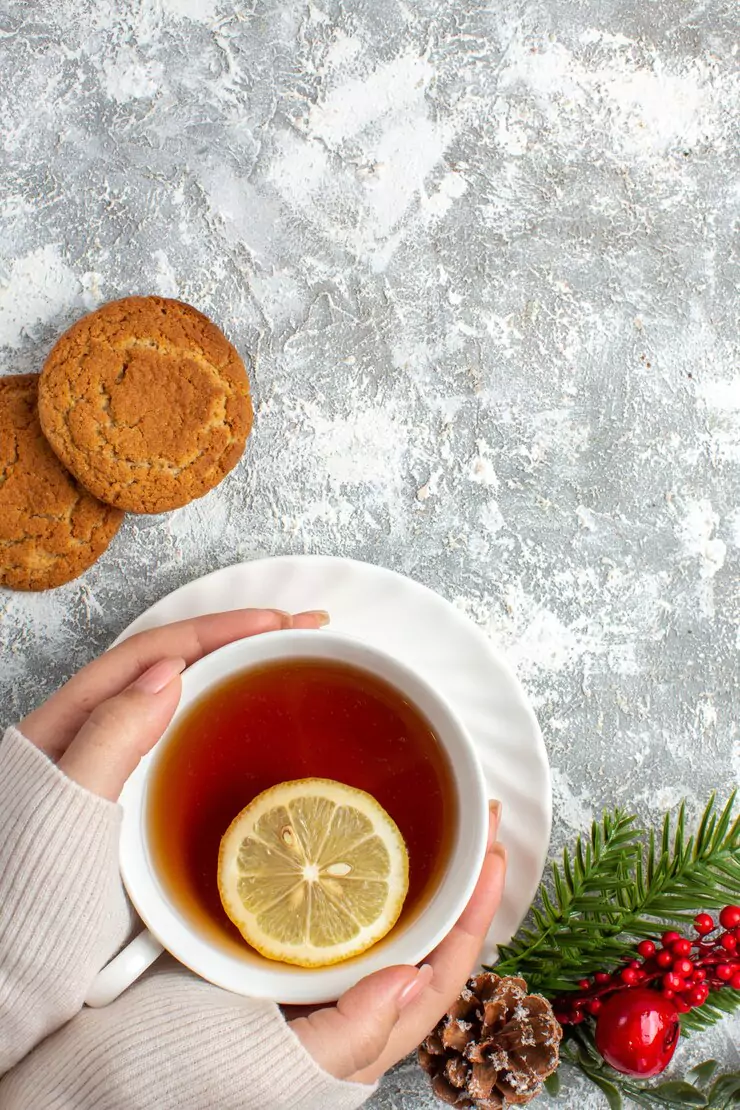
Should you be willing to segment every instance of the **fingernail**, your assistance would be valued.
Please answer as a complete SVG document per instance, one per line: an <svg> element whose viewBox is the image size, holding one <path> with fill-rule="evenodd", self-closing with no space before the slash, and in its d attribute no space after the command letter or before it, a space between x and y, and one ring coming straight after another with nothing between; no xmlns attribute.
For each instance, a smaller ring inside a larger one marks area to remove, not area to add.
<svg viewBox="0 0 740 1110"><path fill-rule="evenodd" d="M296 614L296 617L311 617L315 619L319 627L324 627L330 623L330 616L328 612L321 610L312 610Z"/></svg>
<svg viewBox="0 0 740 1110"><path fill-rule="evenodd" d="M500 823L502 808L502 803L496 799L490 799L488 805L490 818L489 825L487 847L489 851L495 841Z"/></svg>
<svg viewBox="0 0 740 1110"><path fill-rule="evenodd" d="M271 610L280 618L281 624L283 630L290 629L293 627L293 616L289 612L276 609Z"/></svg>
<svg viewBox="0 0 740 1110"><path fill-rule="evenodd" d="M140 692L151 695L156 695L172 682L174 678L183 672L187 665L185 658L170 658L161 660L148 669L132 684L132 688Z"/></svg>
<svg viewBox="0 0 740 1110"><path fill-rule="evenodd" d="M415 1000L430 983L433 977L433 970L432 966L428 964L424 964L418 970L415 977L409 982L405 986L398 997L397 1003L399 1011L402 1010Z"/></svg>
<svg viewBox="0 0 740 1110"><path fill-rule="evenodd" d="M499 856L506 866L508 855L506 847L502 843L497 841L492 846L489 854Z"/></svg>

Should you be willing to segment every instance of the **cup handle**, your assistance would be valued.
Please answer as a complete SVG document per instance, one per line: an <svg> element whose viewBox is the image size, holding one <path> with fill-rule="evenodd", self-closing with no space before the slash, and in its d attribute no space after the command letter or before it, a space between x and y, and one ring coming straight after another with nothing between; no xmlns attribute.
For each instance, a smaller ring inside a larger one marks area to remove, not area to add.
<svg viewBox="0 0 740 1110"><path fill-rule="evenodd" d="M147 929L137 936L100 971L90 988L85 1000L86 1006L96 1008L105 1007L116 998L141 975L158 957L164 951L163 946Z"/></svg>

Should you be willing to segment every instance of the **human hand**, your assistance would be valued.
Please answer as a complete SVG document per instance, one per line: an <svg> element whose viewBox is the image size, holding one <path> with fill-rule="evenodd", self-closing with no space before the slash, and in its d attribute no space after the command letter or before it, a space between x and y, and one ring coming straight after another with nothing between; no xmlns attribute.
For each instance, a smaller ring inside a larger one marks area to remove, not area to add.
<svg viewBox="0 0 740 1110"><path fill-rule="evenodd" d="M292 615L275 610L242 609L174 623L135 635L87 665L48 700L20 723L21 732L69 777L94 794L116 801L128 777L165 731L177 707L181 692L180 674L187 666L226 644L257 634L289 628L317 629L328 622L328 615L317 611Z"/></svg>
<svg viewBox="0 0 740 1110"><path fill-rule="evenodd" d="M290 1021L291 1027L309 1053L324 1070L338 1078L358 1082L373 1083L391 1067L415 1049L455 1001L477 963L483 942L502 897L506 868L506 851L497 839L501 805L491 802L488 848L474 893L461 917L447 936L419 969L403 965L385 969L365 978L340 998L335 1006L318 1009Z"/></svg>

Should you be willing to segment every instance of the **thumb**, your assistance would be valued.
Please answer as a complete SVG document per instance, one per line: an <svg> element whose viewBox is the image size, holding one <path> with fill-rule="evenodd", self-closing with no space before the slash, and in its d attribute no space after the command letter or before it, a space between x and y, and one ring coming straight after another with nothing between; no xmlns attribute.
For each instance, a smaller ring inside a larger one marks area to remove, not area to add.
<svg viewBox="0 0 740 1110"><path fill-rule="evenodd" d="M165 658L156 663L119 694L102 702L93 709L82 727L59 760L58 766L66 775L94 794L116 802L127 779L136 768L141 758L153 747L168 725L177 707L181 691L179 676L187 665L183 658Z"/></svg>
<svg viewBox="0 0 740 1110"><path fill-rule="evenodd" d="M328 1073L343 1080L373 1063L383 1051L403 1009L412 1002L431 981L433 974L431 966L425 964L420 969L402 965L384 969L365 978L341 997L335 1006L314 1011L311 1015L290 1022L291 1028L315 1061Z"/></svg>

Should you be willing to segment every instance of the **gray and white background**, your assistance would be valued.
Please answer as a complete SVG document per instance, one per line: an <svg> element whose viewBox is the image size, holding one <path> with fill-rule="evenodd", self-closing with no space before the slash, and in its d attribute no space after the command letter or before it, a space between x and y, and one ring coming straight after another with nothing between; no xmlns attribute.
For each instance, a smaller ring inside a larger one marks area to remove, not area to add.
<svg viewBox="0 0 740 1110"><path fill-rule="evenodd" d="M38 370L53 340L82 313L116 296L149 291L188 300L211 316L251 360L257 425L238 470L206 498L168 517L128 518L108 554L82 580L38 597L0 591L1 689L4 720L14 719L104 647L142 609L188 579L238 560L296 551L344 554L390 566L441 592L488 632L516 667L538 711L554 769L555 850L614 803L654 819L684 796L700 807L712 789L727 793L740 774L737 667L740 642L740 383L738 363L738 213L740 209L740 8L735 0L418 0L140 0L0 0L0 373ZM372 1105L387 1110L432 1107L421 1075L411 1062L390 1074ZM738 1020L686 1046L676 1068L711 1055L737 1068ZM577 1086L541 1107L600 1108L602 1099Z"/></svg>

